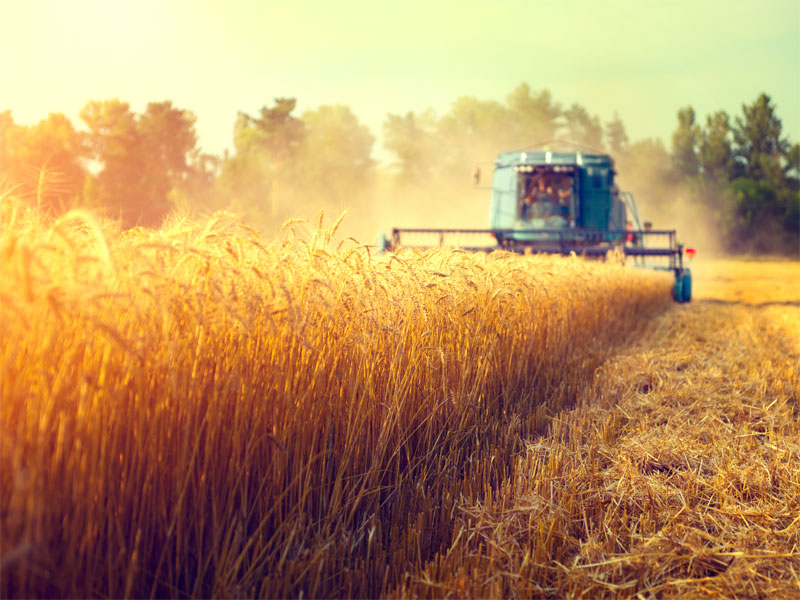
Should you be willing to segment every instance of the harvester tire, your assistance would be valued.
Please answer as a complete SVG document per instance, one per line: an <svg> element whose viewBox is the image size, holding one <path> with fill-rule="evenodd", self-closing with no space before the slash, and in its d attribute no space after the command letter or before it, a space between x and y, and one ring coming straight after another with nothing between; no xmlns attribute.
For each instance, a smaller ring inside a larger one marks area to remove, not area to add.
<svg viewBox="0 0 800 600"><path fill-rule="evenodd" d="M690 270L686 269L681 279L682 297L682 302L690 302L692 295L692 278Z"/></svg>
<svg viewBox="0 0 800 600"><path fill-rule="evenodd" d="M672 289L672 296L674 301L678 302L682 302L682 275L676 274L674 283Z"/></svg>
<svg viewBox="0 0 800 600"><path fill-rule="evenodd" d="M676 271L675 280L672 290L672 296L675 301L681 303L689 302L691 300L692 288L691 272L687 269L685 270Z"/></svg>
<svg viewBox="0 0 800 600"><path fill-rule="evenodd" d="M692 283L691 272L687 269L676 272L675 281L672 290L673 299L677 302L682 303L690 302L692 294Z"/></svg>

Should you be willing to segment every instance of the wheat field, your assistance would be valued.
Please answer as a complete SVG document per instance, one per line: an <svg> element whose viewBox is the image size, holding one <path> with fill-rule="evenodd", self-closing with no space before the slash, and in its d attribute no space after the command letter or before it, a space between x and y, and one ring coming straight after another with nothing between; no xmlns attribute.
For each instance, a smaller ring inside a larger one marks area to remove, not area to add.
<svg viewBox="0 0 800 600"><path fill-rule="evenodd" d="M797 372L796 306L722 307L740 312L732 322L712 299L695 305L672 305L669 275L567 257L524 257L505 253L473 254L447 249L379 256L369 247L336 236L336 225L288 224L278 238L267 242L225 213L200 224L176 220L159 230L125 231L78 211L49 222L5 197L0 236L0 595L7 597L301 597L629 595L716 588L699 580L727 572L746 594L797 589L798 527ZM729 335L749 343L738 354L729 348ZM776 318L746 317L754 309Z"/></svg>
<svg viewBox="0 0 800 600"><path fill-rule="evenodd" d="M506 484L478 502L462 504L458 540L397 592L405 597L473 597L704 598L800 598L800 263L794 261L765 262L716 259L694 264L695 296L693 304L677 305L652 320L637 339L603 363L575 408L560 413L544 435L531 437Z"/></svg>

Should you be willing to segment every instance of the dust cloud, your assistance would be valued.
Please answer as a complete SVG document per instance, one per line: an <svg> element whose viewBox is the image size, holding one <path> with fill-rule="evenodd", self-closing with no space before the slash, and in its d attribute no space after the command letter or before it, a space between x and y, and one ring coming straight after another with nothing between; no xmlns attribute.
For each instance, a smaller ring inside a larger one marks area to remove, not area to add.
<svg viewBox="0 0 800 600"><path fill-rule="evenodd" d="M337 199L311 196L300 186L283 186L281 197L290 199L296 207L285 215L286 219L304 218L313 226L323 212L327 223L346 213L338 230L339 237L352 237L364 244L375 244L381 232L389 236L392 228L464 228L485 229L489 227L489 211L491 195L492 162L484 160L475 162L481 166L481 182L476 185L472 178L474 164L466 164L462 172L449 180L435 179L428 182L404 181L385 169L376 172L370 180ZM617 181L622 189L632 192L636 200L641 220L651 222L654 229L676 229L678 242L696 249L700 254L717 256L722 253L723 243L719 232L715 230L712 212L687 186L673 183L639 173L635 167L621 173ZM278 230L279 223L262 224L261 230L268 235Z"/></svg>
<svg viewBox="0 0 800 600"><path fill-rule="evenodd" d="M642 223L649 221L655 230L675 230L677 241L687 247L694 248L700 255L717 256L724 252L724 241L720 231L715 226L715 217L712 210L697 197L697 192L691 189L685 184L676 183L644 166L627 161L620 169L617 180L621 189L631 192L635 198Z"/></svg>
<svg viewBox="0 0 800 600"><path fill-rule="evenodd" d="M345 213L337 231L337 238L353 238L363 244L374 245L381 234L390 235L392 228L464 228L487 229L489 225L492 167L496 152L479 154L479 160L466 161L446 177L432 176L421 181L404 178L391 167L382 166L375 169L368 178L356 182L332 173L325 176L325 186L320 189L311 189L298 177L280 182L273 187L271 205L264 211L238 211L236 205L229 208L267 238L274 236L285 221L299 219L308 222L307 231L315 228L322 212L325 224L333 222ZM473 179L476 165L481 169L481 181L476 184Z"/></svg>

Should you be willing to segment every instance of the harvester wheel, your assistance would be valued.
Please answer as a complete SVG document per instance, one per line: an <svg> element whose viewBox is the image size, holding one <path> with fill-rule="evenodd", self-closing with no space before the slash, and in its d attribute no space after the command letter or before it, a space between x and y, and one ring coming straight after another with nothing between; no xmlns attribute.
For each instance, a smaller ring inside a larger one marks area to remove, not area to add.
<svg viewBox="0 0 800 600"><path fill-rule="evenodd" d="M672 289L672 295L674 300L680 303L688 302L691 300L692 290L692 282L690 270L686 269L681 271L676 271L675 282Z"/></svg>
<svg viewBox="0 0 800 600"><path fill-rule="evenodd" d="M672 288L672 296L674 301L678 302L682 302L682 276L676 273L675 280L674 284Z"/></svg>
<svg viewBox="0 0 800 600"><path fill-rule="evenodd" d="M682 281L682 302L690 302L692 295L692 278L690 270L686 269L681 279Z"/></svg>

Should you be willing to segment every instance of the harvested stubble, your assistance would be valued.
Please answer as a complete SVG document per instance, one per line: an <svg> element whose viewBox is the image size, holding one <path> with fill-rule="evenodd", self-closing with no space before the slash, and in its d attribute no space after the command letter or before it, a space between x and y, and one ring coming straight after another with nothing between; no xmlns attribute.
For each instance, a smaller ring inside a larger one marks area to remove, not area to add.
<svg viewBox="0 0 800 600"><path fill-rule="evenodd" d="M476 503L462 503L457 543L436 558L395 595L423 597L638 597L800 598L800 266L796 261L767 264L723 260L700 265L696 303L676 307L655 319L639 342L603 365L575 408L560 415L541 438L529 440L527 454L519 459L508 484Z"/></svg>
<svg viewBox="0 0 800 600"><path fill-rule="evenodd" d="M542 431L555 412L575 400L597 366L643 316L669 305L669 277L571 258L475 255L449 250L376 258L364 246L330 243L332 231L319 229L309 242L289 236L266 246L223 214L201 227L182 223L160 230L119 233L77 212L47 224L5 199L0 238L3 326L0 335L0 524L2 536L0 596L139 597L153 596L374 597L396 590L459 539L459 507L494 497L511 475L524 440Z"/></svg>

